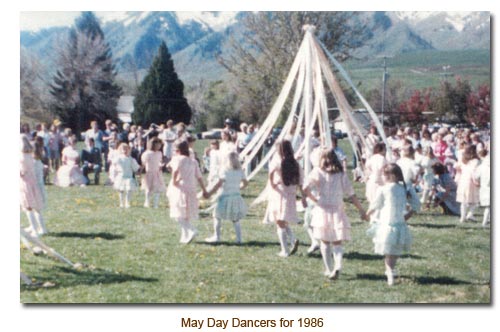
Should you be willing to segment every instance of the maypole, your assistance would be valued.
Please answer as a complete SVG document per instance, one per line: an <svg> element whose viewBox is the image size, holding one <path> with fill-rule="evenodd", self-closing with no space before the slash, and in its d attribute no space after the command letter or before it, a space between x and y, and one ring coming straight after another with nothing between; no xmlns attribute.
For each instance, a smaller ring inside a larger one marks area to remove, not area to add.
<svg viewBox="0 0 500 332"><path fill-rule="evenodd" d="M293 142L297 139L300 132L304 127L304 140L297 150L296 155L301 154L304 161L304 175L307 176L311 171L312 166L310 156L312 151L311 140L314 130L318 128L321 138L321 144L323 148L331 148L332 144L325 85L333 97L347 126L349 140L357 158L354 136L358 137L363 148L366 148L365 133L354 117L353 110L344 94L338 81L331 68L331 62L338 69L345 81L349 84L368 111L372 121L377 127L384 142L387 142L382 126L375 113L354 85L344 69L335 59L322 43L314 35L315 27L311 25L303 25L304 37L282 89L267 118L263 123L261 128L254 138L243 150L240 154L240 159L244 161L243 165L244 169L255 156L264 143L283 111L285 103L290 96L295 85L290 111L283 129L279 136L277 141L284 139L289 133L294 124L296 129L292 138ZM277 150L274 145L247 178L249 180L255 176L272 157ZM266 194L265 188L252 205L265 200Z"/></svg>

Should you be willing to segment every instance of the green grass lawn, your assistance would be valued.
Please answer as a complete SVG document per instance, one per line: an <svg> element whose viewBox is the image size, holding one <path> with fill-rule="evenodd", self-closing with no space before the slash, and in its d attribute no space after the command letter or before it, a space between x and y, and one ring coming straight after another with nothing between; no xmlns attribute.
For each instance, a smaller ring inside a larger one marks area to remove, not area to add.
<svg viewBox="0 0 500 332"><path fill-rule="evenodd" d="M159 209L143 209L144 196L142 192L134 192L131 209L119 209L118 194L112 188L101 185L82 188L59 188L47 185L49 207L44 213L50 233L43 237L43 241L74 262L85 264L83 268L75 269L45 256L35 256L29 251L21 247L21 270L38 282L52 281L55 287L40 287L21 285L20 301L24 303L490 303L490 229L483 229L479 223L458 224L458 218L444 217L436 210L426 211L410 220L410 226L414 239L413 251L398 261L399 283L392 287L386 286L382 256L373 254L371 239L365 235L368 224L360 220L353 206L349 204L347 212L352 225L352 241L345 245L345 258L343 272L339 280L331 282L323 276L323 265L319 252L311 256L306 255L309 239L302 225L295 226L294 231L302 242L297 255L284 259L277 256L279 245L274 226L260 224L266 206L254 207L242 223L243 245L234 245L234 232L230 221L223 224L221 245L209 245L202 241L212 233L212 220L209 215L201 215L196 224L199 234L193 243L186 245L179 244L180 231L174 221L169 219L167 201L164 195ZM261 192L267 175L263 171L243 193L248 204ZM364 185L356 183L355 188L365 207ZM21 224L27 226L26 216L21 212ZM347 148L347 141L342 140L341 145ZM207 142L200 141L199 148Z"/></svg>

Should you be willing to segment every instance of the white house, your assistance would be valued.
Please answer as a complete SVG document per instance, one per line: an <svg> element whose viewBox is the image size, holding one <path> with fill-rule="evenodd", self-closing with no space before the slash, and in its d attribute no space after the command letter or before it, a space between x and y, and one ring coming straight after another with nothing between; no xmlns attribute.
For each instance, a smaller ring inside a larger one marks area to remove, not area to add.
<svg viewBox="0 0 500 332"><path fill-rule="evenodd" d="M129 123L133 121L132 120L131 116L134 110L134 104L133 106L134 96L121 96L118 102L117 109L118 114L118 118L123 122Z"/></svg>

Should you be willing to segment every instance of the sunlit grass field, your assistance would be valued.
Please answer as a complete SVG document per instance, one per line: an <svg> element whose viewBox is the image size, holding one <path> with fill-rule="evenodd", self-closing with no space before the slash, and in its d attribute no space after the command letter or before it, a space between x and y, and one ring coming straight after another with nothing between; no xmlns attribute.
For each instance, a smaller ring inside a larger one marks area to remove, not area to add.
<svg viewBox="0 0 500 332"><path fill-rule="evenodd" d="M308 257L309 239L302 224L293 227L301 243L298 254L285 259L276 256L280 250L275 227L261 223L265 208L264 204L250 209L247 218L242 221L243 245L236 245L232 223L224 222L222 232L223 242L217 245L206 244L203 240L212 234L212 220L210 215L202 214L196 224L200 235L189 245L179 244L180 229L169 217L167 200L163 195L159 210L143 208L144 196L139 190L134 193L130 210L118 208L118 194L110 186L90 186L86 187L59 188L47 185L48 207L44 214L51 233L43 237L43 241L72 261L82 263L84 267L74 268L44 256L36 256L21 246L21 270L36 282L36 286L27 286L21 282L20 302L27 303L487 303L491 302L490 277L490 229L481 227L480 222L459 224L458 218L442 216L438 210L425 211L411 219L409 223L414 239L413 251L398 261L399 281L393 288L386 285L382 256L374 255L371 240L365 233L369 224L360 220L353 206L347 205L352 228L352 241L346 244L344 266L340 280L330 281L323 276L323 264L319 252ZM264 170L244 192L244 197L249 204L265 186L266 174ZM364 185L355 182L355 189L365 208ZM25 214L20 213L21 225L28 226ZM207 141L197 141L199 152L206 145ZM344 140L341 145L347 152L348 142ZM481 211L477 211L476 219L481 219ZM51 287L40 286L49 281Z"/></svg>

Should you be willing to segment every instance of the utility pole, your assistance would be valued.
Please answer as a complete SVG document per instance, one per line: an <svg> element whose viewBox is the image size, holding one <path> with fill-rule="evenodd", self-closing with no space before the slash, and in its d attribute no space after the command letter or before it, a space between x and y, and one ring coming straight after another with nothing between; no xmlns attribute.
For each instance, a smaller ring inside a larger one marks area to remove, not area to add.
<svg viewBox="0 0 500 332"><path fill-rule="evenodd" d="M383 69L384 69L383 73L383 77L382 96L381 114L381 118L382 126L384 126L384 113L385 105L386 85L388 76L389 76L387 72L387 66L386 62L387 56L383 56L384 61L383 64Z"/></svg>

